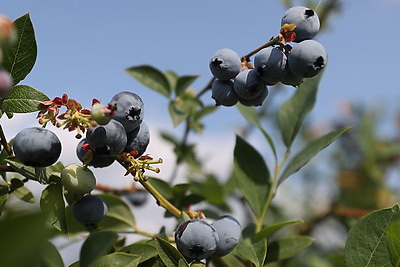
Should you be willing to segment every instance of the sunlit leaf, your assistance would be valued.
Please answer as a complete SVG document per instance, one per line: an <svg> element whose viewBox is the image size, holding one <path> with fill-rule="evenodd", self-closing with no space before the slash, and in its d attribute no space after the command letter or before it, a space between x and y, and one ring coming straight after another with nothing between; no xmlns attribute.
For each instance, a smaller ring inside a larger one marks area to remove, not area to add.
<svg viewBox="0 0 400 267"><path fill-rule="evenodd" d="M400 221L396 221L398 222L391 223L386 232L387 236L387 240L390 257L393 266L400 266Z"/></svg>
<svg viewBox="0 0 400 267"><path fill-rule="evenodd" d="M311 245L314 241L313 237L305 236L292 236L290 237L284 238L274 242L268 245L268 249L266 261L268 263L279 261L292 257L296 255L303 250Z"/></svg>
<svg viewBox="0 0 400 267"><path fill-rule="evenodd" d="M37 55L37 46L35 38L35 34L33 26L30 17L29 13L22 16L14 21L17 31L17 39L15 43L10 47L5 49L3 59L2 66L12 75L14 83L15 84L19 83L22 80L29 74L33 67L36 61Z"/></svg>
<svg viewBox="0 0 400 267"><path fill-rule="evenodd" d="M328 146L334 141L341 135L352 127L347 127L329 133L312 141L305 146L305 148L296 154L290 161L281 175L279 179L279 184L280 184L291 175L297 172L303 167L317 154L322 150Z"/></svg>
<svg viewBox="0 0 400 267"><path fill-rule="evenodd" d="M347 266L392 266L392 256L389 249L387 230L394 223L400 221L400 206L398 204L390 208L382 209L370 213L359 219L355 225L350 229L345 247L345 259Z"/></svg>
<svg viewBox="0 0 400 267"><path fill-rule="evenodd" d="M250 206L257 218L261 217L262 210L268 194L267 195L270 185L270 174L267 166L261 155L246 141L237 135L234 153L234 174L238 188Z"/></svg>
<svg viewBox="0 0 400 267"><path fill-rule="evenodd" d="M2 109L7 112L18 113L27 113L34 112L40 110L40 102L50 100L47 96L38 90L29 86L25 85L15 85L10 91L7 96L4 100L2 104Z"/></svg>
<svg viewBox="0 0 400 267"><path fill-rule="evenodd" d="M249 239L245 239L240 241L236 248L237 253L244 259L251 261L256 267L260 267L264 265L265 258L267 253L267 240L263 239L259 241L253 242Z"/></svg>
<svg viewBox="0 0 400 267"><path fill-rule="evenodd" d="M303 82L299 88L297 88L295 94L291 98L281 105L278 111L278 124L282 135L283 141L286 147L290 147L299 131L307 114L311 111L314 106L318 89L318 85L322 74L320 74L315 77L308 79L304 82Z"/></svg>
<svg viewBox="0 0 400 267"><path fill-rule="evenodd" d="M166 76L160 71L152 66L148 65L142 65L140 66L136 66L126 69L127 73L133 77L139 82L151 89L169 98L171 92L170 83Z"/></svg>

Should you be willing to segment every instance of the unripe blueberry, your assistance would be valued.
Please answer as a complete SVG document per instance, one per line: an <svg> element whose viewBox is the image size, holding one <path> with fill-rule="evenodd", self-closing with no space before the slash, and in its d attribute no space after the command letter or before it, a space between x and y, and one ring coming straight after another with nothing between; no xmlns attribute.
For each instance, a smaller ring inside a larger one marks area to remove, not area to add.
<svg viewBox="0 0 400 267"><path fill-rule="evenodd" d="M236 104L238 102L239 98L235 91L233 86L233 82L230 80L225 81L217 79L215 79L212 84L212 97L215 101L217 106L221 105L226 106L232 106Z"/></svg>
<svg viewBox="0 0 400 267"><path fill-rule="evenodd" d="M225 48L217 51L212 57L209 64L210 69L214 77L223 80L229 80L234 78L242 69L241 60L240 56L234 51L231 49Z"/></svg>
<svg viewBox="0 0 400 267"><path fill-rule="evenodd" d="M107 207L104 201L101 197L93 195L86 195L72 205L72 213L75 219L82 224L88 227L92 227L98 224L105 216L107 212Z"/></svg>
<svg viewBox="0 0 400 267"><path fill-rule="evenodd" d="M86 135L86 139L88 143L98 155L106 155L111 156L116 155L122 152L126 145L127 141L127 136L124 128L121 123L113 119L106 125L98 125L94 127L89 128Z"/></svg>
<svg viewBox="0 0 400 267"><path fill-rule="evenodd" d="M296 6L287 10L282 18L281 23L281 27L285 24L295 24L296 26L294 31L296 35L295 42L300 42L304 40L311 39L318 33L320 26L320 22L317 13L310 9L302 6Z"/></svg>
<svg viewBox="0 0 400 267"><path fill-rule="evenodd" d="M141 98L137 94L130 92L125 91L117 94L112 97L110 104L116 105L116 110L115 110L113 118L121 123L125 129L126 132L129 132L135 129L142 121L144 117L144 104Z"/></svg>
<svg viewBox="0 0 400 267"><path fill-rule="evenodd" d="M17 31L14 23L9 18L0 15L0 47L7 47L13 44L17 39Z"/></svg>
<svg viewBox="0 0 400 267"><path fill-rule="evenodd" d="M61 182L65 189L69 192L77 194L77 195L89 193L95 188L96 184L96 179L94 175L91 170L86 167L82 165L76 164L71 164L64 167L61 171Z"/></svg>
<svg viewBox="0 0 400 267"><path fill-rule="evenodd" d="M248 69L239 73L236 77L234 81L234 90L239 97L245 99L252 99L256 97L261 94L264 90L266 85L265 83L266 82L261 79L256 70L252 69Z"/></svg>
<svg viewBox="0 0 400 267"><path fill-rule="evenodd" d="M261 94L252 99L247 99L239 98L239 102L244 105L247 106L261 106L264 101L268 95L269 91L266 85L264 89L261 93Z"/></svg>
<svg viewBox="0 0 400 267"><path fill-rule="evenodd" d="M254 65L261 78L269 85L274 85L286 76L287 70L286 66L287 60L286 56L279 48L268 47L263 49L256 54L254 58Z"/></svg>
<svg viewBox="0 0 400 267"><path fill-rule="evenodd" d="M99 103L96 103L92 105L91 112L91 119L95 121L99 124L101 125L105 125L110 121L112 117L110 109L106 106Z"/></svg>
<svg viewBox="0 0 400 267"><path fill-rule="evenodd" d="M233 217L229 215L225 215L220 217L211 224L215 229L218 235L219 239L217 242L217 248L215 252L215 256L223 256L229 253L235 248L239 241L241 234L242 229L240 223Z"/></svg>
<svg viewBox="0 0 400 267"><path fill-rule="evenodd" d="M218 236L214 227L209 224L203 219L192 219L187 221L186 221L179 225L175 233L175 239L177 248L182 254L185 257L192 260L200 260L209 257L213 255L217 248Z"/></svg>
<svg viewBox="0 0 400 267"><path fill-rule="evenodd" d="M148 127L143 121L136 129L128 133L127 134L127 143L124 150L125 152L129 152L136 151L135 158L139 157L145 152L150 141L150 132Z"/></svg>
<svg viewBox="0 0 400 267"><path fill-rule="evenodd" d="M2 98L6 96L12 87L13 85L13 80L9 72L1 68L0 69L0 98ZM1 57L0 59L1 61Z"/></svg>
<svg viewBox="0 0 400 267"><path fill-rule="evenodd" d="M85 156L87 153L91 153L91 158L89 163L87 164L96 168L101 168L109 166L115 161L115 158L111 156L97 154L94 150L85 150L81 147L86 144L87 144L86 138L83 138L78 144L76 148L76 154L79 160L83 163L86 161Z"/></svg>
<svg viewBox="0 0 400 267"><path fill-rule="evenodd" d="M307 78L312 77L318 74L326 66L327 60L327 56L324 48L319 42L312 40L306 40L294 46L291 50L288 57L288 62L290 71L294 74L298 76L303 78Z"/></svg>
<svg viewBox="0 0 400 267"><path fill-rule="evenodd" d="M45 167L54 164L58 159L61 153L61 143L57 136L51 131L47 129L39 127L32 127L24 129L18 133L15 137L13 141L13 148L16 158L28 166L39 167Z"/></svg>

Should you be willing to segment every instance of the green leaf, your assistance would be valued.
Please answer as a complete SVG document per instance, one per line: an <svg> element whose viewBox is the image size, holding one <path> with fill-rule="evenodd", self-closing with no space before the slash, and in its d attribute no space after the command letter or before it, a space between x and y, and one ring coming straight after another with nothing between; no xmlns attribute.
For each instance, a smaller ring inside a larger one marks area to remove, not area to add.
<svg viewBox="0 0 400 267"><path fill-rule="evenodd" d="M289 225L297 223L303 223L304 221L300 219L296 220L295 220L283 222L271 225L265 228L260 231L254 236L254 240L258 241L259 240L263 239L267 239L267 240L276 232L280 229L288 225Z"/></svg>
<svg viewBox="0 0 400 267"><path fill-rule="evenodd" d="M256 217L259 218L262 213L263 206L266 200L270 186L270 174L267 166L261 155L248 143L241 137L237 136L234 152L234 175L239 189L250 206Z"/></svg>
<svg viewBox="0 0 400 267"><path fill-rule="evenodd" d="M35 38L35 34L33 26L29 14L25 14L19 18L14 21L17 31L17 41L10 47L4 50L4 53L2 65L13 77L14 84L18 83L22 80L29 74L33 67L35 63L37 56L37 46Z"/></svg>
<svg viewBox="0 0 400 267"><path fill-rule="evenodd" d="M314 241L313 237L305 236L292 236L277 241L272 243L268 245L268 251L266 261L268 263L279 261L292 257L296 255L303 250L311 245ZM351 266L356 266L355 264Z"/></svg>
<svg viewBox="0 0 400 267"><path fill-rule="evenodd" d="M163 180L156 178L151 177L150 179L149 177L148 183L149 183L167 199L169 200L173 198L173 191L169 184Z"/></svg>
<svg viewBox="0 0 400 267"><path fill-rule="evenodd" d="M174 91L176 87L177 82L179 77L175 72L168 70L164 72L165 77L166 77L169 82L171 90L172 91Z"/></svg>
<svg viewBox="0 0 400 267"><path fill-rule="evenodd" d="M140 66L136 66L126 69L127 73L144 85L149 88L169 98L171 92L170 83L167 77L162 72L155 68L149 65L142 65Z"/></svg>
<svg viewBox="0 0 400 267"><path fill-rule="evenodd" d="M160 257L166 266L178 266L180 260L187 264L185 266L189 266L185 259L184 258L177 249L173 246L167 241L161 238L156 236L155 238L159 254Z"/></svg>
<svg viewBox="0 0 400 267"><path fill-rule="evenodd" d="M23 214L19 211L17 216L16 214L9 216L11 214L3 215L0 221L0 235L2 239L0 243L0 252L1 266L35 266L34 263L39 251L38 244L42 243L47 235L47 225L41 213Z"/></svg>
<svg viewBox="0 0 400 267"><path fill-rule="evenodd" d="M7 201L9 196L8 191L8 187L4 187L0 189L1 193L0 194L0 216L1 216L4 209L4 207Z"/></svg>
<svg viewBox="0 0 400 267"><path fill-rule="evenodd" d="M140 256L125 253L119 252L115 252L104 256L102 256L90 265L90 267L135 267L139 265L140 257ZM80 265L83 266L85 265Z"/></svg>
<svg viewBox="0 0 400 267"><path fill-rule="evenodd" d="M20 199L21 200L28 203L35 203L35 199L32 193L27 187L23 186L18 188L13 191L13 195Z"/></svg>
<svg viewBox="0 0 400 267"><path fill-rule="evenodd" d="M121 252L138 255L140 256L140 263L141 263L150 259L157 256L158 252L157 247L154 246L149 244L143 243L135 243L128 246L122 247Z"/></svg>
<svg viewBox="0 0 400 267"><path fill-rule="evenodd" d="M186 76L180 76L177 81L175 90L176 96L181 96L185 91L199 76L195 75L191 76L192 75L188 75Z"/></svg>
<svg viewBox="0 0 400 267"><path fill-rule="evenodd" d="M393 266L398 267L400 266L400 221L396 221L398 222L391 223L386 232L387 236L387 240L390 257Z"/></svg>
<svg viewBox="0 0 400 267"><path fill-rule="evenodd" d="M106 231L100 231L102 232L97 232L90 234L83 244L81 249L80 256L80 266L88 266L102 256L110 252L113 246L118 238L118 234L114 232Z"/></svg>
<svg viewBox="0 0 400 267"><path fill-rule="evenodd" d="M52 175L52 173L49 168L38 168L27 166L20 162L14 157L11 157L4 160L6 162L17 172L19 173L23 176L28 179L37 181L42 184L48 184Z"/></svg>
<svg viewBox="0 0 400 267"><path fill-rule="evenodd" d="M251 240L246 238L240 241L236 248L237 253L244 259L251 261L256 267L260 267L264 265L265 258L267 253L267 241L264 239L261 240L253 243L252 242Z"/></svg>
<svg viewBox="0 0 400 267"><path fill-rule="evenodd" d="M168 107L169 113L173 123L174 127L178 126L181 123L186 120L189 115L188 111L184 105L184 104L178 102L174 100L172 100L171 102L170 100Z"/></svg>
<svg viewBox="0 0 400 267"><path fill-rule="evenodd" d="M7 96L4 100L2 104L3 110L7 112L20 113L27 113L34 112L40 110L40 102L50 100L46 95L36 89L26 85L17 85L12 88Z"/></svg>
<svg viewBox="0 0 400 267"><path fill-rule="evenodd" d="M108 208L106 216L109 217L116 219L123 222L133 228L135 228L135 220L132 212L130 208L125 201L124 202L121 198L114 194L96 194L99 196L104 200Z"/></svg>
<svg viewBox="0 0 400 267"><path fill-rule="evenodd" d="M355 225L350 229L345 246L345 259L347 266L393 266L391 259L393 259L390 253L387 231L392 224L392 223L400 221L400 208L399 204L397 204L391 208L383 209L372 212L359 219Z"/></svg>
<svg viewBox="0 0 400 267"><path fill-rule="evenodd" d="M278 111L278 123L280 130L282 134L283 141L286 147L290 147L299 131L306 116L312 109L315 104L319 81L322 76L321 73L315 77L306 80L297 88L295 94L291 98L281 105Z"/></svg>
<svg viewBox="0 0 400 267"><path fill-rule="evenodd" d="M46 240L40 247L40 251L39 255L40 265L38 266L55 267L64 266L64 263L62 258L56 247L50 242Z"/></svg>
<svg viewBox="0 0 400 267"><path fill-rule="evenodd" d="M66 217L65 206L63 195L63 189L61 183L57 184L52 184L46 187L42 192L40 203L41 210L45 212L48 216L48 222L52 225L58 230L64 233L68 233Z"/></svg>
<svg viewBox="0 0 400 267"><path fill-rule="evenodd" d="M236 106L239 111L247 121L257 127L263 134L270 146L274 156L275 160L277 160L277 154L275 146L273 141L269 134L265 131L261 125L258 114L257 113L255 108L253 107L246 106L239 103Z"/></svg>
<svg viewBox="0 0 400 267"><path fill-rule="evenodd" d="M291 175L298 171L304 166L319 152L328 146L334 141L341 135L352 127L346 127L341 129L331 132L308 143L305 148L295 155L285 168L279 179L279 184L280 184Z"/></svg>

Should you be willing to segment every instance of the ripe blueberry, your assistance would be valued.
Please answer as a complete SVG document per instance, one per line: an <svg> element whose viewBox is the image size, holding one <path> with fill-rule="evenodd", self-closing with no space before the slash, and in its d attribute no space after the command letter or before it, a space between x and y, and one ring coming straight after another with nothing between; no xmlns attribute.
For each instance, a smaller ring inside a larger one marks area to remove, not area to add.
<svg viewBox="0 0 400 267"><path fill-rule="evenodd" d="M86 135L86 139L88 143L98 155L106 155L111 156L116 155L122 152L126 145L127 141L127 136L124 128L121 123L113 119L106 125L98 125L94 127L89 128Z"/></svg>
<svg viewBox="0 0 400 267"><path fill-rule="evenodd" d="M297 87L301 85L301 84L304 80L304 78L302 77L297 76L294 74L289 70L288 69L287 75L281 81L281 83L286 85L290 85L294 87Z"/></svg>
<svg viewBox="0 0 400 267"><path fill-rule="evenodd" d="M268 95L269 91L266 85L264 89L261 93L261 94L252 99L247 99L239 98L239 102L244 105L247 106L261 106L264 101Z"/></svg>
<svg viewBox="0 0 400 267"><path fill-rule="evenodd" d="M126 197L132 205L136 206L140 206L144 204L146 202L148 195L149 194L145 191L141 191L137 190L139 191L131 192L125 195Z"/></svg>
<svg viewBox="0 0 400 267"><path fill-rule="evenodd" d="M261 78L269 85L274 85L286 76L287 71L286 67L287 57L282 51L277 48L268 47L263 49L256 54L254 58L254 65Z"/></svg>
<svg viewBox="0 0 400 267"><path fill-rule="evenodd" d="M239 97L245 99L252 99L256 97L262 93L265 88L265 81L262 80L255 69L248 69L239 73L235 78L233 86L234 86L234 90Z"/></svg>
<svg viewBox="0 0 400 267"><path fill-rule="evenodd" d="M6 96L12 87L13 83L13 80L9 72L1 68L0 69L0 98L2 98Z"/></svg>
<svg viewBox="0 0 400 267"><path fill-rule="evenodd" d="M15 137L13 141L13 148L16 158L22 162L26 165L36 167L45 167L54 164L58 159L61 153L61 143L57 136L51 131L47 129L39 127L33 127L24 129L18 133Z"/></svg>
<svg viewBox="0 0 400 267"><path fill-rule="evenodd" d="M96 184L96 179L94 175L91 170L86 167L82 165L76 164L71 164L64 167L61 171L61 182L65 189L69 192L77 194L85 194L91 192L95 188Z"/></svg>
<svg viewBox="0 0 400 267"><path fill-rule="evenodd" d="M107 207L104 201L101 197L93 195L86 195L72 205L72 213L74 218L79 222L84 225L88 227L92 227L98 224L105 216L107 212Z"/></svg>
<svg viewBox="0 0 400 267"><path fill-rule="evenodd" d="M92 166L96 168L101 168L109 166L115 161L115 158L111 156L97 154L94 150L85 150L81 147L87 144L86 138L83 138L78 144L76 148L76 154L79 160L83 163L85 163L87 155L91 154L91 158L89 162L88 163L89 166Z"/></svg>
<svg viewBox="0 0 400 267"><path fill-rule="evenodd" d="M218 236L214 227L209 224L203 219L192 219L187 221L186 221L179 225L175 233L175 239L177 248L182 254L185 257L192 260L200 260L209 257L213 255L217 248Z"/></svg>
<svg viewBox="0 0 400 267"><path fill-rule="evenodd" d="M225 49L218 50L212 57L209 64L210 69L214 77L223 80L229 80L234 78L242 69L240 56L234 51L232 49L224 48Z"/></svg>
<svg viewBox="0 0 400 267"><path fill-rule="evenodd" d="M217 248L215 252L215 256L222 256L226 255L232 251L238 243L240 238L241 232L241 226L239 222L233 217L229 215L225 215L220 217L211 224L215 229L217 233L219 238L217 242Z"/></svg>
<svg viewBox="0 0 400 267"><path fill-rule="evenodd" d="M148 127L143 121L137 128L127 134L127 143L124 150L126 152L136 151L135 158L139 157L145 152L150 141L150 132Z"/></svg>
<svg viewBox="0 0 400 267"><path fill-rule="evenodd" d="M141 98L137 94L130 92L125 91L117 94L112 97L110 104L116 105L116 110L115 110L113 118L121 123L125 129L126 132L129 132L135 129L142 122L144 115L144 104Z"/></svg>
<svg viewBox="0 0 400 267"><path fill-rule="evenodd" d="M296 26L294 31L296 35L295 42L300 42L304 40L311 39L318 33L320 26L320 22L317 13L310 9L302 6L296 6L287 10L282 18L281 23L281 27L285 24L295 24Z"/></svg>
<svg viewBox="0 0 400 267"><path fill-rule="evenodd" d="M288 63L290 71L297 76L304 78L312 77L316 75L326 66L327 60L327 56L324 48L319 42L312 40L306 40L294 46L291 50L288 57Z"/></svg>
<svg viewBox="0 0 400 267"><path fill-rule="evenodd" d="M221 105L226 106L232 106L236 104L238 102L239 98L235 91L234 92L233 82L230 80L225 81L217 79L215 79L212 84L212 97L215 101L217 106Z"/></svg>

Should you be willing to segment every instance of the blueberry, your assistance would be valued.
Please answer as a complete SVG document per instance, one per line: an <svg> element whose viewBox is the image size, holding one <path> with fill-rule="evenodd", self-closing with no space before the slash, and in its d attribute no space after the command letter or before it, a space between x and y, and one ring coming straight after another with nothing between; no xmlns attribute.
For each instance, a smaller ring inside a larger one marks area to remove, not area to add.
<svg viewBox="0 0 400 267"><path fill-rule="evenodd" d="M306 40L294 46L291 50L288 57L288 63L290 71L297 76L304 78L312 77L318 74L326 66L327 60L327 56L324 48L319 42L312 40Z"/></svg>
<svg viewBox="0 0 400 267"><path fill-rule="evenodd" d="M106 125L98 125L94 127L90 127L87 132L86 137L87 142L98 155L106 155L111 156L116 155L122 152L126 146L127 140L127 135L124 128L121 123L113 119Z"/></svg>
<svg viewBox="0 0 400 267"><path fill-rule="evenodd" d="M256 54L254 58L254 65L261 78L266 81L267 85L274 85L286 76L287 70L286 66L287 60L286 56L279 48L268 47L263 49Z"/></svg>
<svg viewBox="0 0 400 267"><path fill-rule="evenodd" d="M116 109L113 118L121 123L127 132L134 130L142 121L144 117L144 104L141 98L137 94L130 92L125 91L117 94L112 97L110 104L116 105Z"/></svg>
<svg viewBox="0 0 400 267"><path fill-rule="evenodd" d="M61 171L61 182L64 187L68 192L73 193L80 195L81 194L85 194L91 192L95 188L96 184L96 179L93 173L86 167L82 165L76 164L71 164L64 167Z"/></svg>
<svg viewBox="0 0 400 267"><path fill-rule="evenodd" d="M149 194L145 191L140 191L138 190L134 192L131 192L125 195L126 197L132 205L136 206L140 206L144 204L146 202L148 195Z"/></svg>
<svg viewBox="0 0 400 267"><path fill-rule="evenodd" d="M223 256L229 253L235 248L239 241L241 234L242 229L240 223L233 217L229 215L225 215L220 217L211 224L215 229L218 235L219 239L217 242L217 248L215 252L215 256Z"/></svg>
<svg viewBox="0 0 400 267"><path fill-rule="evenodd" d="M306 7L300 6L296 6L287 10L282 18L281 23L281 27L285 24L295 24L296 26L294 31L296 35L295 42L300 42L304 40L312 39L318 33L320 26L320 22L317 13L310 9Z"/></svg>
<svg viewBox="0 0 400 267"><path fill-rule="evenodd" d="M124 150L125 152L129 152L136 151L135 154L135 158L139 157L145 152L150 141L150 132L148 126L143 121L136 129L128 133L127 134L127 143Z"/></svg>
<svg viewBox="0 0 400 267"><path fill-rule="evenodd" d="M244 105L247 106L261 106L264 101L268 95L269 91L266 85L264 89L261 93L261 94L252 99L247 99L239 98L239 102Z"/></svg>
<svg viewBox="0 0 400 267"><path fill-rule="evenodd" d="M92 166L96 168L101 168L109 166L115 161L115 158L111 156L97 154L95 151L91 150L83 150L82 146L87 144L86 138L83 138L78 144L76 148L76 154L79 160L83 163L85 163L85 157L91 154L91 158L89 162L88 163L89 166Z"/></svg>
<svg viewBox="0 0 400 267"><path fill-rule="evenodd" d="M92 105L91 112L91 120L95 121L99 124L102 125L106 125L111 119L113 114L108 107L99 103L96 103Z"/></svg>
<svg viewBox="0 0 400 267"><path fill-rule="evenodd" d="M182 254L185 257L192 260L200 260L209 257L213 255L217 248L218 236L214 227L209 224L203 219L192 219L187 221L186 221L179 225L175 233L175 241L178 249Z"/></svg>
<svg viewBox="0 0 400 267"><path fill-rule="evenodd" d="M107 207L104 201L101 197L93 195L86 195L72 205L72 213L74 218L79 222L84 225L88 227L92 227L98 224L105 216L107 212Z"/></svg>
<svg viewBox="0 0 400 267"><path fill-rule="evenodd" d="M9 72L1 68L0 69L0 98L2 98L6 96L11 89L13 85L13 80Z"/></svg>
<svg viewBox="0 0 400 267"><path fill-rule="evenodd" d="M301 85L301 84L304 80L304 78L302 77L297 76L294 74L289 70L288 69L287 75L281 81L281 83L286 85L290 85L294 87L297 87Z"/></svg>
<svg viewBox="0 0 400 267"><path fill-rule="evenodd" d="M212 97L215 101L217 106L221 105L226 106L232 106L236 104L238 102L239 98L235 91L234 92L233 82L229 80L228 81L218 80L220 79L215 79L212 84Z"/></svg>
<svg viewBox="0 0 400 267"><path fill-rule="evenodd" d="M239 97L245 99L252 99L256 97L262 93L264 91L265 87L265 81L262 80L256 70L252 69L248 69L239 73L234 81L234 90Z"/></svg>
<svg viewBox="0 0 400 267"><path fill-rule="evenodd" d="M13 144L13 148L16 158L28 166L39 167L45 167L54 164L58 159L61 153L61 143L58 137L51 131L47 129L39 127L32 127L24 129L17 134L14 139Z"/></svg>
<svg viewBox="0 0 400 267"><path fill-rule="evenodd" d="M223 80L229 80L234 78L242 69L241 60L240 56L234 51L232 49L224 48L225 49L218 50L212 57L209 64L210 69L214 77Z"/></svg>

